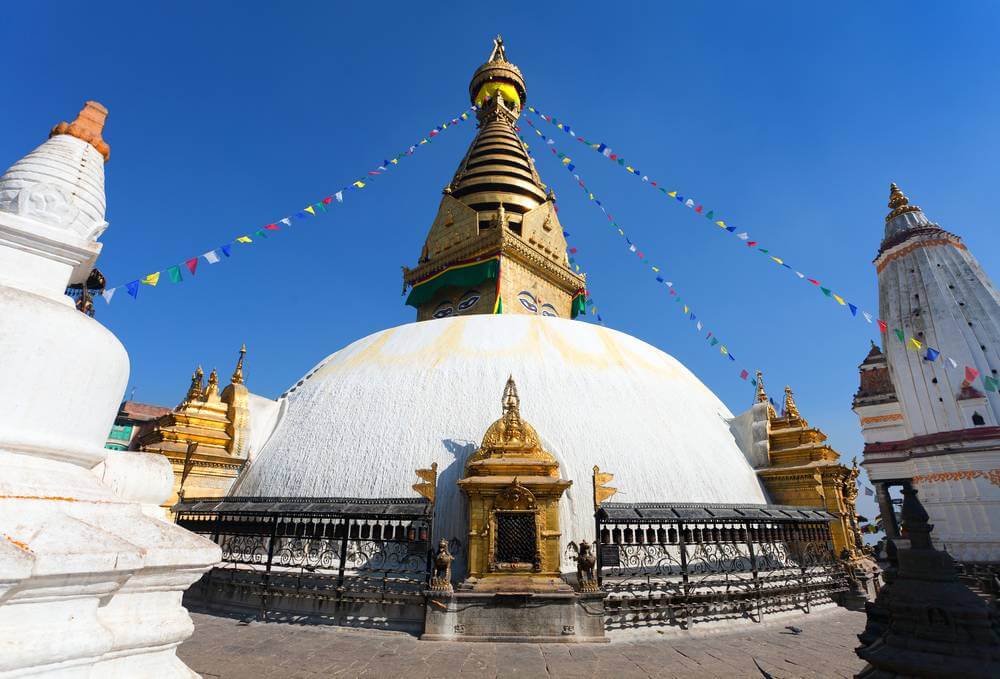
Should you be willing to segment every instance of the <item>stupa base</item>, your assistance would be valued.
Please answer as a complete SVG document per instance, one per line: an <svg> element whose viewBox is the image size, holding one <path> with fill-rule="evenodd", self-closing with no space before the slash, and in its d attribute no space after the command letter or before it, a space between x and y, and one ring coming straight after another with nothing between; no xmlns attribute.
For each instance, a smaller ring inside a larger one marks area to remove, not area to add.
<svg viewBox="0 0 1000 679"><path fill-rule="evenodd" d="M538 592L459 591L452 593L428 592L424 632L420 640L537 643L608 643L603 624L605 592L581 593L566 591Z"/></svg>

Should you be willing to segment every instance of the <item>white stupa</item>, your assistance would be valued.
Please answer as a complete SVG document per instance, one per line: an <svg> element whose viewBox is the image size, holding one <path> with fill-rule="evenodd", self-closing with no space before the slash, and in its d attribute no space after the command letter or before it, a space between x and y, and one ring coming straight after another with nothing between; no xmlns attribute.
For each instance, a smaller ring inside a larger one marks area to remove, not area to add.
<svg viewBox="0 0 1000 679"><path fill-rule="evenodd" d="M101 248L95 239L105 229L104 164L110 151L100 136L107 110L90 101L74 123L57 125L51 138L0 176L0 597L0 676L91 677L191 677L191 671L176 657L175 649L194 629L190 618L180 602L183 591L220 557L219 547L166 521L159 504L170 494L172 468L163 456L105 449L104 444L128 380L129 362L124 348L111 332L76 308L65 292L67 284L85 281Z"/></svg>

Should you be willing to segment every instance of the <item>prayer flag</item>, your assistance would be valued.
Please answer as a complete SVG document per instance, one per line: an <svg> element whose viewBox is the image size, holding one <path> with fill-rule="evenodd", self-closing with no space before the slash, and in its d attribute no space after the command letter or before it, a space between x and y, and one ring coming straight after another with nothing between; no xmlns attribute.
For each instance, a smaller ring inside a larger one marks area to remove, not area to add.
<svg viewBox="0 0 1000 679"><path fill-rule="evenodd" d="M983 376L983 383L985 388L990 391L997 391L998 385L998 380L990 376Z"/></svg>
<svg viewBox="0 0 1000 679"><path fill-rule="evenodd" d="M798 271L793 272L801 279L805 278L804 274Z"/></svg>
<svg viewBox="0 0 1000 679"><path fill-rule="evenodd" d="M212 264L216 263L220 261L218 254L213 250L208 252L207 252L202 255L208 263Z"/></svg>
<svg viewBox="0 0 1000 679"><path fill-rule="evenodd" d="M264 228L268 230L280 230L280 226L279 228L276 224L269 224L264 226Z"/></svg>
<svg viewBox="0 0 1000 679"><path fill-rule="evenodd" d="M953 358L948 357L948 360L952 367L953 368L957 368L958 366L957 362L952 359Z"/></svg>
<svg viewBox="0 0 1000 679"><path fill-rule="evenodd" d="M919 351L921 349L922 345L921 343L914 338L910 338L910 342L915 349Z"/></svg>
<svg viewBox="0 0 1000 679"><path fill-rule="evenodd" d="M138 288L139 290L140 280L135 280L126 284L126 288L129 295L130 295L134 298L137 298Z"/></svg>
<svg viewBox="0 0 1000 679"><path fill-rule="evenodd" d="M244 236L237 237L236 242L245 243L252 243L253 241L249 237L244 235Z"/></svg>
<svg viewBox="0 0 1000 679"><path fill-rule="evenodd" d="M746 380L748 377L748 371L744 369L744 370L741 371L740 376L741 379Z"/></svg>
<svg viewBox="0 0 1000 679"><path fill-rule="evenodd" d="M687 305L684 305L683 308L683 313L686 314L689 312L689 309Z"/></svg>
<svg viewBox="0 0 1000 679"><path fill-rule="evenodd" d="M833 296L836 301L841 305L845 305L846 304L842 297L837 296L839 295L834 294Z"/></svg>
<svg viewBox="0 0 1000 679"><path fill-rule="evenodd" d="M155 272L144 277L141 281L142 284L153 286L156 286L159 280L160 272Z"/></svg>
<svg viewBox="0 0 1000 679"><path fill-rule="evenodd" d="M824 295L829 297L831 294L831 290L827 288L823 287L820 288Z"/></svg>
<svg viewBox="0 0 1000 679"><path fill-rule="evenodd" d="M852 316L856 317L858 309L859 308L851 303L848 303L849 308L852 314Z"/></svg>
<svg viewBox="0 0 1000 679"><path fill-rule="evenodd" d="M966 366L965 369L965 377L968 382L972 382L979 374L979 371L973 368Z"/></svg>
<svg viewBox="0 0 1000 679"><path fill-rule="evenodd" d="M314 206L309 206L305 208L304 207L304 211L309 213L315 216L315 211L313 207Z"/></svg>
<svg viewBox="0 0 1000 679"><path fill-rule="evenodd" d="M724 221L720 220L719 220L715 222L720 228L726 228L726 225Z"/></svg>
<svg viewBox="0 0 1000 679"><path fill-rule="evenodd" d="M779 264L783 264L783 261L777 257L771 256L770 259Z"/></svg>
<svg viewBox="0 0 1000 679"><path fill-rule="evenodd" d="M342 203L343 201L343 191L339 191L334 194L334 196L337 201Z"/></svg>
<svg viewBox="0 0 1000 679"><path fill-rule="evenodd" d="M862 314L867 322L871 325L873 318L871 314L867 312L862 312Z"/></svg>
<svg viewBox="0 0 1000 679"><path fill-rule="evenodd" d="M362 180L358 180L352 183L352 185L360 189L360 188L364 188L365 184Z"/></svg>
<svg viewBox="0 0 1000 679"><path fill-rule="evenodd" d="M901 329L894 329L894 332L898 338L900 342L905 342L904 333Z"/></svg>
<svg viewBox="0 0 1000 679"><path fill-rule="evenodd" d="M110 304L113 296L117 288L106 288L101 294L105 300L107 304Z"/></svg>
<svg viewBox="0 0 1000 679"><path fill-rule="evenodd" d="M278 222L283 223L287 226L291 226L291 222L290 218L287 217L280 220Z"/></svg>
<svg viewBox="0 0 1000 679"><path fill-rule="evenodd" d="M710 344L710 346L713 346L719 343L719 340L716 338L712 338Z"/></svg>
<svg viewBox="0 0 1000 679"><path fill-rule="evenodd" d="M883 321L879 319L877 322L882 333L887 333L888 329L887 324Z"/></svg>
<svg viewBox="0 0 1000 679"><path fill-rule="evenodd" d="M930 347L927 347L927 351L924 357L925 360L933 362L939 356L940 352Z"/></svg>
<svg viewBox="0 0 1000 679"><path fill-rule="evenodd" d="M192 275L195 275L198 263L198 258L196 257L194 258L188 259L185 263Z"/></svg>
<svg viewBox="0 0 1000 679"><path fill-rule="evenodd" d="M817 280L813 279L809 278L811 279L805 279L809 282L815 285L819 286L820 284L821 283Z"/></svg>
<svg viewBox="0 0 1000 679"><path fill-rule="evenodd" d="M724 355L725 355L728 353L727 349L724 344L723 346L720 347L720 353Z"/></svg>
<svg viewBox="0 0 1000 679"><path fill-rule="evenodd" d="M223 244L225 245L221 245L219 249L220 249L225 256L228 257L231 255L231 244Z"/></svg>
<svg viewBox="0 0 1000 679"><path fill-rule="evenodd" d="M696 328L699 332L702 328L702 324L699 320L696 324Z"/></svg>
<svg viewBox="0 0 1000 679"><path fill-rule="evenodd" d="M182 282L182 278L179 266L175 265L167 268L168 277L172 283L178 283Z"/></svg>
<svg viewBox="0 0 1000 679"><path fill-rule="evenodd" d="M742 232L738 234L736 234L738 238L745 241L748 240L749 236L747 232Z"/></svg>

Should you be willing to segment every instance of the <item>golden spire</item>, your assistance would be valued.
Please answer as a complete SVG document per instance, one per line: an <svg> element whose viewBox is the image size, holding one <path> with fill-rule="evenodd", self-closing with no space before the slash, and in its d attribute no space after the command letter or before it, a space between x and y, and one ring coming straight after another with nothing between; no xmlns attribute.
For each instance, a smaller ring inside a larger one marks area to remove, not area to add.
<svg viewBox="0 0 1000 679"><path fill-rule="evenodd" d="M769 418L772 419L777 416L776 412L766 393L764 386L762 375L762 371L758 370L756 373L757 389L756 397L755 401L758 403L765 403L767 406L767 413Z"/></svg>
<svg viewBox="0 0 1000 679"><path fill-rule="evenodd" d="M247 351L245 343L241 347L238 361L231 378L231 383L236 384L243 384L243 369L244 357Z"/></svg>
<svg viewBox="0 0 1000 679"><path fill-rule="evenodd" d="M187 403L201 399L203 395L203 387L202 383L204 374L200 364L192 374L191 384L184 400Z"/></svg>
<svg viewBox="0 0 1000 679"><path fill-rule="evenodd" d="M217 395L218 393L218 376L217 371L214 367L209 376L207 385L204 392L204 396L203 400L208 400Z"/></svg>
<svg viewBox="0 0 1000 679"><path fill-rule="evenodd" d="M788 385L785 386L784 415L789 418L801 419L800 415L794 400L792 391Z"/></svg>
<svg viewBox="0 0 1000 679"><path fill-rule="evenodd" d="M519 399L515 383L511 375L509 377L502 396L503 420L505 427L505 433L507 440L518 439L523 438L523 429L519 411Z"/></svg>
<svg viewBox="0 0 1000 679"><path fill-rule="evenodd" d="M487 62L507 62L502 36L499 33L493 40L494 47Z"/></svg>
<svg viewBox="0 0 1000 679"><path fill-rule="evenodd" d="M909 201L907 197L895 183L890 183L890 194L888 206L891 210L885 219L887 223L899 215L910 212L920 212L920 207L909 205Z"/></svg>
<svg viewBox="0 0 1000 679"><path fill-rule="evenodd" d="M108 109L96 101L87 101L75 120L71 123L62 122L53 127L50 133L50 138L57 135L64 134L76 137L90 144L103 156L106 162L110 156L110 147L101 136L104 124L108 114Z"/></svg>

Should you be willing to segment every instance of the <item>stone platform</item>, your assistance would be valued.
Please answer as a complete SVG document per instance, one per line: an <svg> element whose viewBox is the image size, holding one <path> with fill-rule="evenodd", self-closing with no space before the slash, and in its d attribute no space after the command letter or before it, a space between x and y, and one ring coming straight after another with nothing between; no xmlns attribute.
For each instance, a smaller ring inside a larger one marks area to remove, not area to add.
<svg viewBox="0 0 1000 679"><path fill-rule="evenodd" d="M484 678L534 677L635 679L653 677L711 678L718 677L762 678L756 664L777 679L813 677L851 677L865 665L852 651L865 624L865 614L834 608L776 624L764 624L716 634L634 638L613 633L611 644L528 644L426 642L407 634L272 622L241 625L238 619L193 613L196 633L177 650L181 659L206 679L284 678L303 679L320 677L418 679L458 676ZM798 636L783 627L790 624L802 630Z"/></svg>

